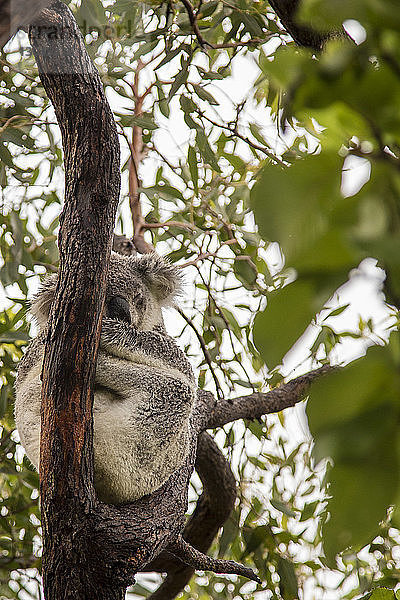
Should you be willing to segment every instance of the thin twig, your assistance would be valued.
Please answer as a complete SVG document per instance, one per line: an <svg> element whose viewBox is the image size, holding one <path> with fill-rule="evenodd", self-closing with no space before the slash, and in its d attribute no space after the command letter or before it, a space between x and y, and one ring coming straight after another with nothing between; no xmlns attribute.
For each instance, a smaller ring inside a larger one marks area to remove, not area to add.
<svg viewBox="0 0 400 600"><path fill-rule="evenodd" d="M272 160L277 163L283 165L281 166L286 166L284 162L280 159L270 150L253 142L247 137L243 135L238 131L237 127L232 127L229 125L224 125L223 123L219 123L211 119L207 116L200 110L196 111L200 117L203 118L211 124L219 128L231 132L232 137L236 137L247 143L251 147L262 152Z"/></svg>
<svg viewBox="0 0 400 600"><path fill-rule="evenodd" d="M191 319L189 319L179 307L177 310L181 316L186 322L193 330L198 340L204 356L207 363L210 369L215 385L218 398L220 400L223 396L222 390L212 364L212 360L208 350L205 343L204 339L198 331Z"/></svg>
<svg viewBox="0 0 400 600"><path fill-rule="evenodd" d="M132 129L132 139L129 145L131 152L131 156L129 164L129 201L134 230L133 241L137 250L143 254L154 251L154 247L144 239L145 223L142 213L142 209L140 201L140 181L138 172L140 164L144 157L142 131L141 127L133 124ZM136 69L133 83L129 84L131 87L134 100L134 117L142 116L143 108L143 103L145 95L139 95L139 77L141 71L146 65L139 59Z"/></svg>
<svg viewBox="0 0 400 600"><path fill-rule="evenodd" d="M146 229L167 228L172 227L180 228L192 231L196 231L196 227L190 224L177 221L171 221L164 222L147 222L142 225L143 228Z"/></svg>
<svg viewBox="0 0 400 600"><path fill-rule="evenodd" d="M185 8L188 15L191 26L200 46L204 49L206 47L213 49L220 49L237 48L249 46L255 46L267 42L272 36L267 34L265 38L253 38L250 40L245 41L229 42L214 44L206 40L201 33L198 25L197 18L200 8L200 6L196 14L194 8L188 0L181 0L181 1Z"/></svg>
<svg viewBox="0 0 400 600"><path fill-rule="evenodd" d="M23 71L18 69L13 65L2 59L0 59L0 63L7 67L11 70L21 75L22 75L29 80L34 83L37 83L37 80L34 78L28 75Z"/></svg>
<svg viewBox="0 0 400 600"><path fill-rule="evenodd" d="M218 249L214 252L204 252L200 254L194 259L185 263L178 265L181 268L186 268L186 267L195 265L200 261L204 260L210 257L217 257L217 253L221 248L222 247L227 245L238 244L238 241L235 239L229 239L229 240L222 242Z"/></svg>

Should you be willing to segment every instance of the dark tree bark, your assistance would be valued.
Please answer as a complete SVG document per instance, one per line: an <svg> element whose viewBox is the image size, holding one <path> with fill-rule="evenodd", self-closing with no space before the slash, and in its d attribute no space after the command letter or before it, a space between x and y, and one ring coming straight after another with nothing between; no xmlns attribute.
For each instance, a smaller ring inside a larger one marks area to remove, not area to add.
<svg viewBox="0 0 400 600"><path fill-rule="evenodd" d="M41 454L40 466L44 548L43 571L46 600L123 600L126 588L133 583L135 574L147 568L155 568L170 575L157 597L171 598L181 589L196 568L221 573L233 573L260 581L250 568L230 561L212 559L204 554L220 526L229 514L235 499L235 485L229 466L205 430L238 419L251 419L293 405L304 397L311 381L326 372L326 368L296 379L266 394L257 394L229 401L216 401L212 394L199 390L191 418L191 448L185 462L159 490L128 505L116 506L101 503L96 496L93 484L93 430L92 417L94 368L99 340L109 253L120 184L118 141L111 112L106 101L99 77L89 58L72 14L63 2L56 1L41 13L37 21L30 29L30 37L43 85L54 106L62 134L65 157L65 206L61 220L60 238L60 277L50 319L43 370ZM189 480L195 465L198 440L199 448L196 466L203 482L203 493L195 512L185 528L185 517ZM220 510L214 496L222 481L224 488L224 499Z"/></svg>
<svg viewBox="0 0 400 600"><path fill-rule="evenodd" d="M3 47L7 42L16 32L20 27L28 25L32 22L35 16L39 14L41 10L50 5L52 0L36 0L28 2L25 0L0 0L0 47Z"/></svg>
<svg viewBox="0 0 400 600"><path fill-rule="evenodd" d="M43 560L43 579L46 599L101 597L88 562L87 545L92 535L88 518L96 502L93 484L92 410L94 373L100 330L100 319L103 308L107 269L120 185L119 160L119 143L113 118L104 94L99 76L86 53L82 39L73 17L66 5L57 2L41 13L38 21L30 27L30 39L42 82L54 106L62 134L65 157L65 206L60 221L59 247L60 253L60 277L56 297L52 309L43 368L41 455L40 461L42 518L44 547ZM110 589L103 598L120 598Z"/></svg>
<svg viewBox="0 0 400 600"><path fill-rule="evenodd" d="M227 460L210 435L204 432L199 437L195 467L203 485L203 491L198 501L195 509L184 529L183 536L189 543L202 552L207 552L220 528L228 518L234 506L236 498L236 482ZM189 581L194 573L195 569L186 565L180 561L174 560L165 552L145 567L147 571L167 572L167 577L158 589L150 596L148 600L171 600L176 597Z"/></svg>

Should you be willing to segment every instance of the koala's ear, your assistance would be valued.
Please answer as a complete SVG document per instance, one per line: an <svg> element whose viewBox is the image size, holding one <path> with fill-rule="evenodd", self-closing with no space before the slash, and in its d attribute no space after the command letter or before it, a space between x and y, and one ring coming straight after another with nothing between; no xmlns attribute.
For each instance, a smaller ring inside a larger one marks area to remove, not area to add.
<svg viewBox="0 0 400 600"><path fill-rule="evenodd" d="M176 267L160 256L155 253L151 253L141 256L137 261L137 270L139 275L151 292L153 293L157 300L164 304L172 303L174 299L181 293L183 285L183 279L182 270Z"/></svg>
<svg viewBox="0 0 400 600"><path fill-rule="evenodd" d="M30 311L36 320L41 331L43 330L48 320L51 306L55 296L56 287L58 279L58 274L56 273L48 276L44 279L38 292L32 299Z"/></svg>

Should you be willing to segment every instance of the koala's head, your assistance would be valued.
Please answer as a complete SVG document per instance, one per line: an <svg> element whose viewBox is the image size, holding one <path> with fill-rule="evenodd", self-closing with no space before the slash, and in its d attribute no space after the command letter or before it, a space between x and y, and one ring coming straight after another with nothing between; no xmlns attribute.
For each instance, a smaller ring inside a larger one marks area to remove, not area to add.
<svg viewBox="0 0 400 600"><path fill-rule="evenodd" d="M163 326L162 308L172 306L182 287L182 275L180 270L155 253L139 256L123 256L113 252L111 254L105 304L105 316L131 323L140 330L150 330L157 326ZM31 311L42 331L46 325L57 286L58 273L45 278L38 293L34 298L31 305Z"/></svg>
<svg viewBox="0 0 400 600"><path fill-rule="evenodd" d="M106 296L105 315L109 317L129 322L142 331L150 330L157 326L163 325L162 307L172 306L175 299L181 290L182 282L181 271L153 252L139 257L133 256L122 256L112 252L110 263Z"/></svg>

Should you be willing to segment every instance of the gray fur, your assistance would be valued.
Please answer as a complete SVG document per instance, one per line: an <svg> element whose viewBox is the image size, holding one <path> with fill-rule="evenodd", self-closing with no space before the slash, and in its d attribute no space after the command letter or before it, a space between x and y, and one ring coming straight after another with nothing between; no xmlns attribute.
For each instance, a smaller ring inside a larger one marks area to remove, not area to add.
<svg viewBox="0 0 400 600"><path fill-rule="evenodd" d="M161 308L172 305L181 286L180 271L155 254L138 257L126 257L112 253L106 295L106 310L103 320L96 374L94 408L94 439L95 485L99 496L103 501L117 504L132 501L159 488L183 462L188 452L189 435L188 431L189 419L195 395L196 384L191 367L184 354L165 331ZM32 303L32 311L42 332L30 344L19 366L16 387L15 417L20 438L28 456L37 469L39 464L41 371L46 326L57 283L57 275L46 278L40 291ZM125 321L108 316L107 306L111 306L110 300L116 297L122 301L121 305L129 311Z"/></svg>

